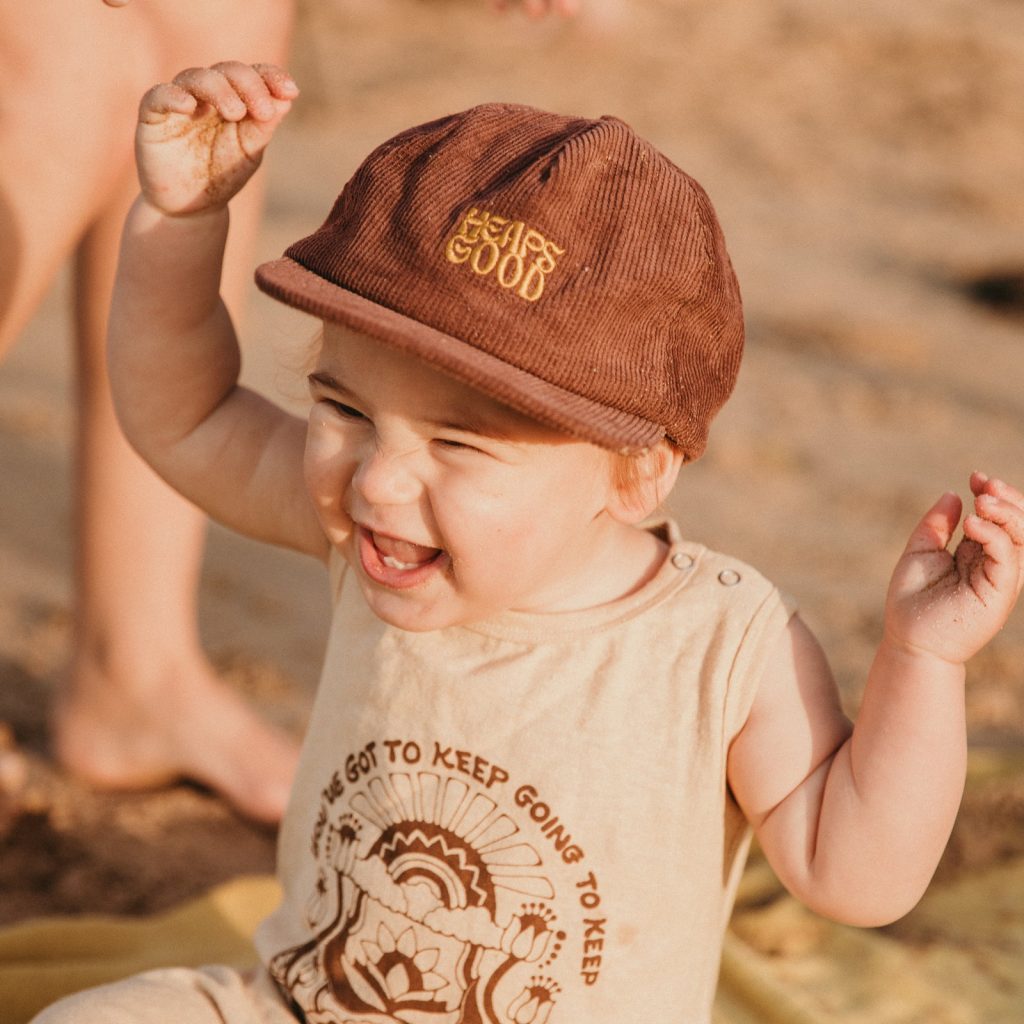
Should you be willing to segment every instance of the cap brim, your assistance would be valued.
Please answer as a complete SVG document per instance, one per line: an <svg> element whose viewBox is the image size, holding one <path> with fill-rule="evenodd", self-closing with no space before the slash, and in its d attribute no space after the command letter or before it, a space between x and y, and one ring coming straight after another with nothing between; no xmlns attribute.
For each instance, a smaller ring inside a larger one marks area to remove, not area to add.
<svg viewBox="0 0 1024 1024"><path fill-rule="evenodd" d="M255 276L259 289L286 304L330 322L341 324L418 358L450 376L543 423L611 450L626 452L648 448L666 436L663 427L648 420L596 403L533 375L471 345L322 278L287 256L258 266Z"/></svg>

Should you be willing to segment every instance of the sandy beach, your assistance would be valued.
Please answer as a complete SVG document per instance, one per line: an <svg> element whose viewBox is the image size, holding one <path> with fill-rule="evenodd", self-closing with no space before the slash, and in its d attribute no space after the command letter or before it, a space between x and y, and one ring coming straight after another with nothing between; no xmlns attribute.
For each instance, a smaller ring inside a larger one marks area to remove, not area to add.
<svg viewBox="0 0 1024 1024"><path fill-rule="evenodd" d="M706 457L686 468L668 507L688 536L749 561L794 596L829 655L847 707L853 713L878 635L887 577L917 517L947 488L965 494L974 467L1024 485L1024 9L1019 0L864 0L856 5L800 0L581 0L588 11L574 22L497 18L475 0L305 0L291 65L304 93L268 153L269 198L259 257L270 258L319 224L344 182L371 147L409 125L487 100L517 101L588 116L618 114L704 184L719 211L744 293L749 343L736 394L715 425ZM233 876L273 870L273 833L241 821L213 796L188 785L151 794L91 794L57 771L48 752L45 716L69 646L71 577L69 449L73 419L67 276L61 278L0 372L0 720L29 765L26 791L0 798L0 925L42 915L95 911L137 914L163 909ZM969 671L970 778L960 819L929 895L907 918L884 930L863 932L826 923L794 904L755 857L744 884L726 958L735 983L762 978L810 1020L896 1024L1007 1024L1024 1019L1024 610L1020 610ZM218 668L271 717L300 734L315 686L326 627L326 583L320 566L212 528L203 582L203 635ZM245 380L288 406L302 408L301 365L315 325L252 290Z"/></svg>

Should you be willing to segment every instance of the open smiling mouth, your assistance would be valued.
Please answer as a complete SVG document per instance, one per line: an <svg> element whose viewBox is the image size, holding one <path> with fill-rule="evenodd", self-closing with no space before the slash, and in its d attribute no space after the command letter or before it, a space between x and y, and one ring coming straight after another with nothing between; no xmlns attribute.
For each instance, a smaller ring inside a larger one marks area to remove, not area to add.
<svg viewBox="0 0 1024 1024"><path fill-rule="evenodd" d="M358 548L362 567L369 578L374 582L393 589L404 589L418 585L424 581L447 562L447 556L442 549L420 545L379 534L360 526L358 530Z"/></svg>

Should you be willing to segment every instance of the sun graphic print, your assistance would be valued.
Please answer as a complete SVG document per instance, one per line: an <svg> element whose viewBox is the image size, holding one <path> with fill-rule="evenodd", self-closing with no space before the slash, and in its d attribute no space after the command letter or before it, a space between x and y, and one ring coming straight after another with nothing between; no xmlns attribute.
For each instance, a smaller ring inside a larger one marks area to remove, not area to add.
<svg viewBox="0 0 1024 1024"><path fill-rule="evenodd" d="M337 799L325 799L314 849L317 855L317 883L305 907L310 940L280 953L271 960L271 973L311 1024L428 1024L544 1024L552 1017L560 987L551 970L566 939L553 909L556 891L536 847L525 838L518 824L494 799L462 778L424 771L377 773Z"/></svg>

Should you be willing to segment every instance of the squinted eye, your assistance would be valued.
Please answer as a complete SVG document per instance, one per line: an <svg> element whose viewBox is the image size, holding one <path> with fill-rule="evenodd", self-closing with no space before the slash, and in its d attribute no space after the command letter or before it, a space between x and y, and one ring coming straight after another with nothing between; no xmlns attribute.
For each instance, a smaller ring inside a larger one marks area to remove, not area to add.
<svg viewBox="0 0 1024 1024"><path fill-rule="evenodd" d="M358 410L352 407L336 401L330 400L326 400L329 405L340 415L346 418L356 420L360 420L365 418L363 414Z"/></svg>
<svg viewBox="0 0 1024 1024"><path fill-rule="evenodd" d="M454 439L446 438L440 438L435 442L443 449L455 451L464 451L468 452L479 451L479 449L468 443Z"/></svg>

